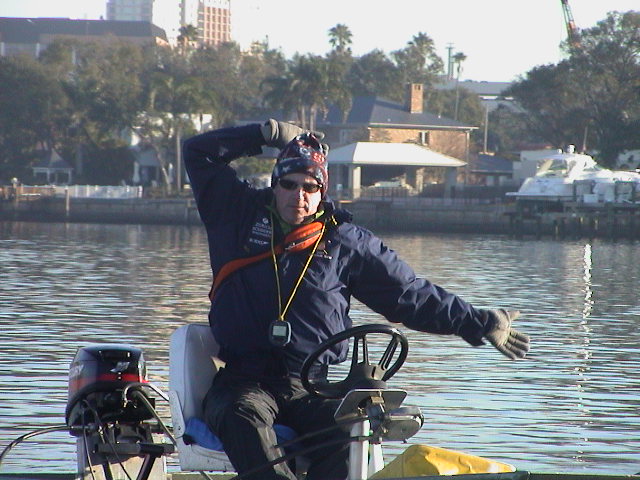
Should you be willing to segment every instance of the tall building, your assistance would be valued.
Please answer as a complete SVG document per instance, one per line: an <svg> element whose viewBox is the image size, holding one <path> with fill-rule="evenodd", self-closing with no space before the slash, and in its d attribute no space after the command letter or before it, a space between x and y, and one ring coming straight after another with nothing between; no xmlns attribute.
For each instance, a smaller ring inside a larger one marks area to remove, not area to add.
<svg viewBox="0 0 640 480"><path fill-rule="evenodd" d="M107 20L132 21L140 21L153 22L153 6L154 0L107 0Z"/></svg>
<svg viewBox="0 0 640 480"><path fill-rule="evenodd" d="M198 43L202 45L218 45L225 42L231 41L231 13L230 0L181 0L181 25L193 25L198 30Z"/></svg>

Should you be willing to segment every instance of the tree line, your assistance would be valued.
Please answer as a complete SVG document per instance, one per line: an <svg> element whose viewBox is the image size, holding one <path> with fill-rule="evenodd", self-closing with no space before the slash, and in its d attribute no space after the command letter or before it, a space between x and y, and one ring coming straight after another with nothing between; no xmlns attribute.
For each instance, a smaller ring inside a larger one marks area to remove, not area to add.
<svg viewBox="0 0 640 480"><path fill-rule="evenodd" d="M27 56L0 57L0 184L13 177L29 180L37 148L54 149L71 163L82 157L82 172L77 182L112 184L131 177L132 157L123 133L132 132L157 152L165 183L169 184L169 168L178 161L181 138L196 133L194 119L210 118L211 129L245 119L262 119L267 112L277 110L291 114L304 127L313 128L333 104L346 116L356 95L375 95L402 102L407 83L425 84L425 110L475 126L483 126L485 112L477 95L461 89L447 91L435 88L442 77L445 62L437 55L434 42L426 33L417 33L403 48L387 54L377 49L357 57L351 53L352 35L348 27L339 23L328 31L330 49L325 55L297 54L289 59L266 42L256 42L247 53L235 43L195 48L190 40L194 30L184 27L177 47L139 46L112 38L109 42L83 42L66 39L54 41L37 59ZM639 148L638 129L640 118L640 13L613 13L594 27L581 32L580 47L564 46L568 57L557 64L538 66L519 78L506 94L514 99L519 108L500 108L489 115L489 148L504 153L534 142L546 142L557 147L572 143L598 150L607 163L621 150ZM454 57L458 79L466 56L458 51ZM482 147L482 127L475 140L478 149Z"/></svg>
<svg viewBox="0 0 640 480"><path fill-rule="evenodd" d="M557 147L573 144L580 150L595 152L599 162L606 166L613 166L620 152L640 148L640 12L631 11L624 13L612 12L590 29L582 30L573 41L564 43L563 47L568 57L556 64L542 65L534 68L521 77L504 95L512 95L523 112L519 116L530 133Z"/></svg>

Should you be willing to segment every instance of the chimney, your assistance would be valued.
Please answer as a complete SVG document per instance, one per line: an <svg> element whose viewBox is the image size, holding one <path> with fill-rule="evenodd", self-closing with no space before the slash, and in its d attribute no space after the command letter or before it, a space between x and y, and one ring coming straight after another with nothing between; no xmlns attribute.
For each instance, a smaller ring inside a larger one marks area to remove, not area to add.
<svg viewBox="0 0 640 480"><path fill-rule="evenodd" d="M407 103L406 107L409 113L423 113L423 84L410 83L412 84L408 84L408 88Z"/></svg>

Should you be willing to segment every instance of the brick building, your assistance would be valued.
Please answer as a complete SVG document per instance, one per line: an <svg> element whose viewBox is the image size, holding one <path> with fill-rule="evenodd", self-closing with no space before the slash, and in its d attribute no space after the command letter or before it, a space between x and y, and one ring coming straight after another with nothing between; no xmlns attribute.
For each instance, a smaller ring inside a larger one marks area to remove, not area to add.
<svg viewBox="0 0 640 480"><path fill-rule="evenodd" d="M332 146L333 158L339 153L346 157L334 162L336 179L351 191L348 196L356 197L360 195L360 185L390 184L389 180L394 179L403 188L408 185L412 194L421 194L426 185L440 184L446 194L455 183L461 168L469 162L470 133L477 128L449 118L435 115L424 110L423 84L408 84L405 103L398 103L379 97L354 97L351 110L346 114L333 107L326 118L316 122L317 129L326 133L326 141Z"/></svg>
<svg viewBox="0 0 640 480"><path fill-rule="evenodd" d="M193 25L198 30L198 44L203 45L217 45L231 41L231 9L230 0L181 0L181 25Z"/></svg>
<svg viewBox="0 0 640 480"><path fill-rule="evenodd" d="M470 133L477 128L449 118L440 116L424 111L423 104L423 84L408 84L406 102L402 104L379 97L354 97L351 109L346 116L336 108L331 108L326 119L316 121L318 128L326 133L330 144L338 146L359 142L413 143L464 161L468 161Z"/></svg>

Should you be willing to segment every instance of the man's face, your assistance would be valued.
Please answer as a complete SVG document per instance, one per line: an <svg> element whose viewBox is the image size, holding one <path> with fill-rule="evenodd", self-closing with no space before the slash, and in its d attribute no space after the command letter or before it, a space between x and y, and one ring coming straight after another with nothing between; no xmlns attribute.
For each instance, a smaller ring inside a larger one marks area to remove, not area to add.
<svg viewBox="0 0 640 480"><path fill-rule="evenodd" d="M317 181L312 177L303 173L294 173L285 175L279 179L274 189L277 210L282 219L286 222L293 225L297 225L303 222L305 218L317 212L322 198L322 194Z"/></svg>

